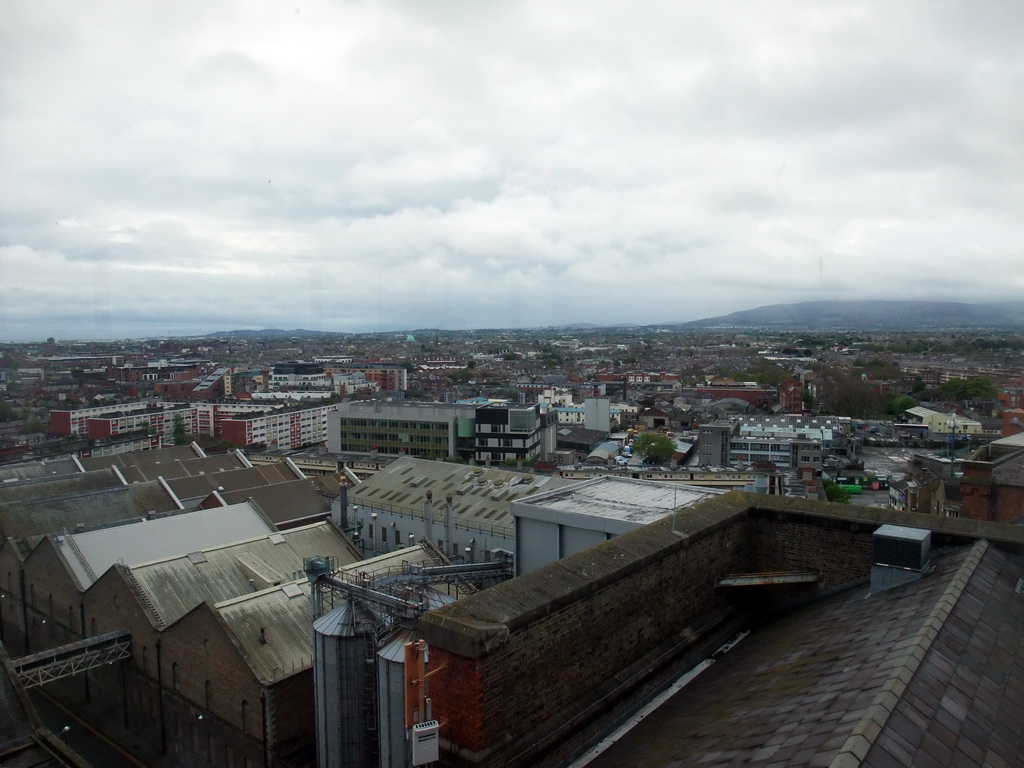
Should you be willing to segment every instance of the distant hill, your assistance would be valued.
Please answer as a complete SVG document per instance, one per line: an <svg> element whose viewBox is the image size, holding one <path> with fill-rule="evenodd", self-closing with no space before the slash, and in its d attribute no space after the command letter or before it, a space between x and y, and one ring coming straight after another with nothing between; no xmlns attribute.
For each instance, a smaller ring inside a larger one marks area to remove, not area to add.
<svg viewBox="0 0 1024 768"><path fill-rule="evenodd" d="M1006 302L979 304L951 302L917 301L859 300L855 301L818 301L772 305L672 326L682 329L703 329L729 327L773 330L925 330L978 328L993 329L1001 328L1019 330L1024 329L1024 302Z"/></svg>
<svg viewBox="0 0 1024 768"><path fill-rule="evenodd" d="M221 331L205 334L204 338L226 338L247 339L270 338L278 339L285 338L309 338L332 337L344 335L338 332L334 332L299 329L288 330L276 329L263 329L259 330L243 330Z"/></svg>

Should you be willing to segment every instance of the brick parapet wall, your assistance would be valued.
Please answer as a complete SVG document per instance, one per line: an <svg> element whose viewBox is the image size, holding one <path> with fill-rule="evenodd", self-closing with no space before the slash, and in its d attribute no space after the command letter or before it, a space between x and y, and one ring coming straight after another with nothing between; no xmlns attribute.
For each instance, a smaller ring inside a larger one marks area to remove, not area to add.
<svg viewBox="0 0 1024 768"><path fill-rule="evenodd" d="M657 523L645 527L424 616L419 627L431 647L431 668L444 668L430 678L435 717L442 721L444 766L543 766L564 764L610 727L636 702L636 692L666 668L738 618L737 606L758 593L719 589L716 580L725 573L790 570L819 572L822 579L816 586L778 589L767 602L773 610L864 577L870 571L873 530L885 523L932 529L934 546L962 543L986 536L1015 551L1024 551L1024 529L889 510L730 493Z"/></svg>
<svg viewBox="0 0 1024 768"><path fill-rule="evenodd" d="M565 740L584 723L609 716L617 703L647 678L704 637L708 616L728 617L733 611L728 596L714 589L720 573L745 569L748 555L741 516L731 515L688 537L675 534L670 526L652 526L561 561L479 595L476 631L447 635L442 616L440 624L428 619L423 632L431 646L431 668L443 667L430 685L435 715L447 724L443 735L457 754L452 764L477 765L537 765L540 757L530 745L543 749L547 760L572 748ZM480 620L495 608L504 621L499 625ZM573 729L560 728L573 721Z"/></svg>

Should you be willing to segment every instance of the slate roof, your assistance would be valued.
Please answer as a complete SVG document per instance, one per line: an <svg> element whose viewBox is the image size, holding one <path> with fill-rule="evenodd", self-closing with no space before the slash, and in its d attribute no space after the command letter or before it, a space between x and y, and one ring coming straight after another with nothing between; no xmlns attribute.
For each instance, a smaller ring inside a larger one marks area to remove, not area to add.
<svg viewBox="0 0 1024 768"><path fill-rule="evenodd" d="M72 459L55 459L57 460L23 462L0 467L0 482L11 480L21 480L79 473L80 469Z"/></svg>
<svg viewBox="0 0 1024 768"><path fill-rule="evenodd" d="M88 472L67 475L45 476L19 482L6 482L0 485L0 505L33 499L78 493L103 488L118 487L124 484L110 468Z"/></svg>
<svg viewBox="0 0 1024 768"><path fill-rule="evenodd" d="M752 633L592 762L591 768L627 766L834 766L1020 766L1024 746L1024 560L982 541L934 559L935 570L916 582L869 596L867 585L817 602Z"/></svg>

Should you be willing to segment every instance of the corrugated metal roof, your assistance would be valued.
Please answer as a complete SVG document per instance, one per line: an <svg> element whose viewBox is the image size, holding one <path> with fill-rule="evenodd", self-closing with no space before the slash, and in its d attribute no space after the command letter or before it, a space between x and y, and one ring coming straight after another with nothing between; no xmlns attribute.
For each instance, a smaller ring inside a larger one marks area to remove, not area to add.
<svg viewBox="0 0 1024 768"><path fill-rule="evenodd" d="M177 510L177 505L160 483L156 481L77 492L60 496L47 496L0 504L0 529L5 537L27 537L55 533L64 528L75 530L81 524L85 529L141 517L151 512L165 512Z"/></svg>
<svg viewBox="0 0 1024 768"><path fill-rule="evenodd" d="M329 514L331 507L331 499L316 492L317 484L310 479L280 482L255 488L221 492L221 496L230 503L238 502L247 499L252 499L273 523L280 524L315 516Z"/></svg>
<svg viewBox="0 0 1024 768"><path fill-rule="evenodd" d="M166 479L194 476L243 468L245 464L233 453L212 456L198 457L190 447L178 446L149 451L143 451L100 457L81 459L83 466L87 469L94 469L116 465L129 482L152 480L162 477Z"/></svg>
<svg viewBox="0 0 1024 768"><path fill-rule="evenodd" d="M250 503L244 503L227 507L199 511L68 535L54 537L54 545L62 554L83 589L89 586L112 565L118 562L130 564L141 563L201 550L205 547L271 533L272 529Z"/></svg>
<svg viewBox="0 0 1024 768"><path fill-rule="evenodd" d="M226 622L240 649L257 678L268 681L284 677L312 666L312 638L310 604L307 582L302 582L302 597L290 597L283 588L278 587L247 595L217 605L216 609Z"/></svg>
<svg viewBox="0 0 1024 768"><path fill-rule="evenodd" d="M452 494L455 523L465 527L512 528L511 501L536 493L569 485L579 481L552 476L535 474L494 467L485 468L405 457L397 460L350 491L349 496L350 503L371 508L387 509L393 505L407 514L422 517L427 490L432 491L435 519L443 519L446 495ZM496 492L506 490L505 495Z"/></svg>
<svg viewBox="0 0 1024 768"><path fill-rule="evenodd" d="M351 636L354 630L353 620L367 618L360 615L369 608L358 606L354 618L348 601L338 601L337 606L312 624L308 581L303 577L297 580L218 602L214 607L220 613L255 675L262 680L273 680L309 668L312 663L312 627L323 634L341 637ZM347 572L362 571L377 573L398 567L404 563L426 564L431 562L430 557L421 547L416 546L363 561L349 563L340 569ZM433 607L452 601L448 596L429 588L428 599ZM337 535L337 531L323 522L309 528L330 530ZM266 643L261 642L261 627Z"/></svg>
<svg viewBox="0 0 1024 768"><path fill-rule="evenodd" d="M256 537L237 537L233 541L209 547L212 542L192 548L205 554L206 561L198 564L192 562L186 554L132 567L132 573L167 624L171 624L201 602L218 603L251 593L252 587L248 580L253 577L238 558L257 558L288 581L294 581L302 569L303 557L332 556L341 567L358 561L358 554L344 536L328 523L323 522L274 534L275 539L283 537L283 543L276 544L271 539L269 528L265 528L266 534ZM231 508L220 508L208 511L215 513Z"/></svg>
<svg viewBox="0 0 1024 768"><path fill-rule="evenodd" d="M0 468L0 482L11 480L23 480L37 478L77 474L81 471L72 459L59 459L52 461L33 461L7 465Z"/></svg>

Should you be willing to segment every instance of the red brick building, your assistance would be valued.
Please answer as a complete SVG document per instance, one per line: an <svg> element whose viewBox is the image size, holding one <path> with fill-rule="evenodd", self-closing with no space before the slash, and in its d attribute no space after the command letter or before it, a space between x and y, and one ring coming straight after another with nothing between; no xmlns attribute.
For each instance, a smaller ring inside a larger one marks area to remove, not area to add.
<svg viewBox="0 0 1024 768"><path fill-rule="evenodd" d="M960 486L961 500L961 516L979 520L1002 522L1013 522L1024 517L1024 447L1002 444L998 441L982 447L965 462Z"/></svg>
<svg viewBox="0 0 1024 768"><path fill-rule="evenodd" d="M804 409L803 392L803 387L799 381L789 378L781 382L778 387L779 404L783 410L789 413L802 413Z"/></svg>

